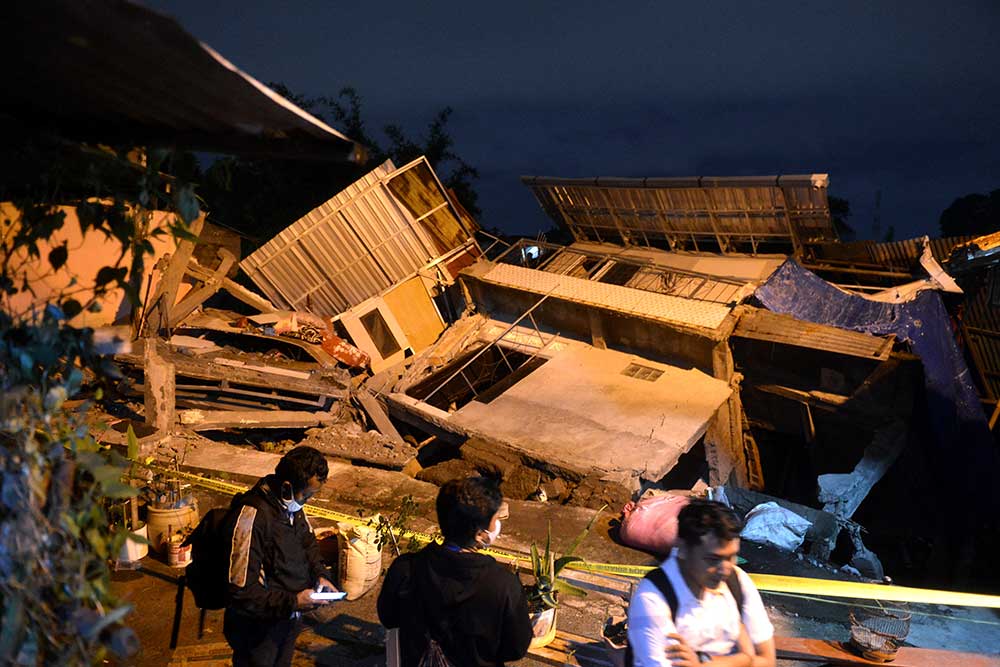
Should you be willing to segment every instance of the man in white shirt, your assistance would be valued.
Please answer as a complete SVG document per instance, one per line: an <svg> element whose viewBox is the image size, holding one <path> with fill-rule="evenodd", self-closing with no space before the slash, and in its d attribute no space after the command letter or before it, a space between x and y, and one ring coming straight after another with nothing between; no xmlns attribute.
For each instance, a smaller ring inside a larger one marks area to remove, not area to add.
<svg viewBox="0 0 1000 667"><path fill-rule="evenodd" d="M692 667L704 663L725 667L775 667L776 661L773 627L768 618L759 593L749 577L735 565L740 545L741 520L727 507L719 502L695 499L678 514L678 543L668 559L638 585L632 598L628 614L628 639L634 667Z"/></svg>

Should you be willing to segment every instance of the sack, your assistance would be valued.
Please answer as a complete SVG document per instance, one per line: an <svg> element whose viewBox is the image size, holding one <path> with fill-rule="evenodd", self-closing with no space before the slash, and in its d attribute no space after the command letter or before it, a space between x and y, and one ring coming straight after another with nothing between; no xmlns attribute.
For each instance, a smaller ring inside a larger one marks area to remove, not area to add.
<svg viewBox="0 0 1000 667"><path fill-rule="evenodd" d="M769 544L780 549L793 552L803 543L805 536L812 524L806 519L774 502L768 502L756 506L746 515L744 527L741 533L741 538L760 543Z"/></svg>
<svg viewBox="0 0 1000 667"><path fill-rule="evenodd" d="M185 578L186 586L192 591L197 607L204 609L223 609L226 605L228 593L231 537L225 529L226 519L229 512L229 508L216 508L208 511L182 545L191 547L191 563L186 567Z"/></svg>
<svg viewBox="0 0 1000 667"><path fill-rule="evenodd" d="M623 507L623 517L619 531L620 540L626 545L664 556L670 552L677 538L677 517L681 509L690 502L690 497L668 494L647 497L637 503L629 502Z"/></svg>
<svg viewBox="0 0 1000 667"><path fill-rule="evenodd" d="M339 589L347 594L347 600L354 600L359 598L375 586L381 574L382 564L382 555L377 543L377 532L373 528L366 526L356 526L347 522L339 522L338 527L339 567Z"/></svg>

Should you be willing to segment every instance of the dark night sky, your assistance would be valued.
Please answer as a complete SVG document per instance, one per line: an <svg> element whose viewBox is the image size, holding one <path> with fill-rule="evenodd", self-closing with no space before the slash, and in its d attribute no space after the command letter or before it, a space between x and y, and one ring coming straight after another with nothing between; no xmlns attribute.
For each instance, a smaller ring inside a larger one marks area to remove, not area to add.
<svg viewBox="0 0 1000 667"><path fill-rule="evenodd" d="M458 154L480 170L481 224L527 235L551 226L518 176L659 176L830 173L832 194L849 199L860 239L871 237L875 194L880 189L882 230L895 225L897 238L936 233L939 214L955 197L1000 187L1000 2L849 1L689 2L571 2L433 3L215 0L151 0L145 4L175 17L187 30L259 80L278 81L307 96L334 95L345 85L359 89L370 132L392 121L418 134L440 107L454 107L451 128Z"/></svg>

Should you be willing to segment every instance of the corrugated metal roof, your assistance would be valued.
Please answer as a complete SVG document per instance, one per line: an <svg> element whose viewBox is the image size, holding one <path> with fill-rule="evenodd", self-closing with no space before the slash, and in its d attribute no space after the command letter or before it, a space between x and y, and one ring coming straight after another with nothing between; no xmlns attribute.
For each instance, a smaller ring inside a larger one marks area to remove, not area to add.
<svg viewBox="0 0 1000 667"><path fill-rule="evenodd" d="M501 263L497 264L481 277L482 281L538 294L551 294L552 297L578 303L582 303L626 314L692 327L715 329L719 327L732 308L721 304L690 299L546 272Z"/></svg>
<svg viewBox="0 0 1000 667"><path fill-rule="evenodd" d="M847 355L871 359L886 360L892 349L894 337L880 337L804 321L788 316L761 309L745 307L746 311L741 316L733 333L734 336L827 351Z"/></svg>
<svg viewBox="0 0 1000 667"><path fill-rule="evenodd" d="M291 310L303 310L326 316L336 315L387 289L470 238L424 157L398 169L387 161L291 225L241 262L240 266L274 303Z"/></svg>
<svg viewBox="0 0 1000 667"><path fill-rule="evenodd" d="M576 239L632 245L665 246L672 250L702 250L757 253L783 250L798 252L804 243L837 239L830 220L826 191L828 180L825 175L731 178L716 177L621 179L568 179L526 176L520 179L534 194L545 212L558 224L568 229Z"/></svg>
<svg viewBox="0 0 1000 667"><path fill-rule="evenodd" d="M4 85L0 94L0 109L29 126L54 127L66 137L105 143L178 145L222 152L269 154L339 160L363 160L363 149L334 129L264 86L186 32L172 19L136 3L120 0L36 0L0 3L0 22L5 28L0 54Z"/></svg>

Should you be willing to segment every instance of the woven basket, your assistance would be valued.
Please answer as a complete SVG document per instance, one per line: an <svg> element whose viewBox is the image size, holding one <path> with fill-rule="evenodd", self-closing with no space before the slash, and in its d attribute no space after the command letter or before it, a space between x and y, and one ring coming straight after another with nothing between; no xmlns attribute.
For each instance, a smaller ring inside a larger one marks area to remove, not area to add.
<svg viewBox="0 0 1000 667"><path fill-rule="evenodd" d="M899 648L903 643L909 632L911 616L908 606L904 603L895 603L890 607L876 601L877 607L858 607L850 611L851 646L866 659L883 662L888 662L894 659Z"/></svg>

